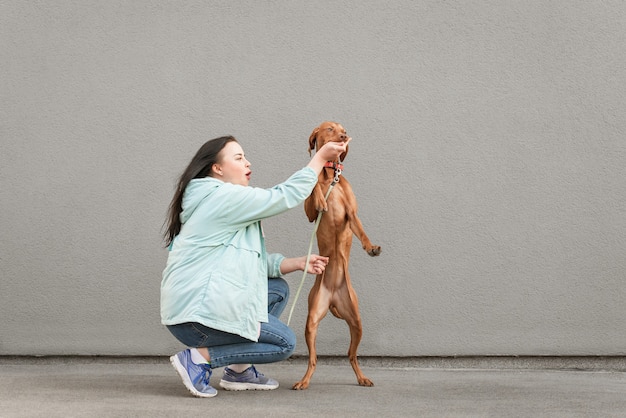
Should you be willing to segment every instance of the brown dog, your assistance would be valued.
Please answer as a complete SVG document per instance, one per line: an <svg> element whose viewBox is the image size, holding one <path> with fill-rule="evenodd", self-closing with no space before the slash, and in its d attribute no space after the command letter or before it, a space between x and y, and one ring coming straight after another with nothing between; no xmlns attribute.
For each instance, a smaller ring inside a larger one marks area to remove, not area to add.
<svg viewBox="0 0 626 418"><path fill-rule="evenodd" d="M309 353L308 369L302 380L294 384L293 389L299 390L306 389L315 370L317 358L315 344L319 324L330 310L335 317L345 320L349 326L351 338L348 354L349 360L355 372L359 385L366 386L373 386L373 382L362 373L357 360L357 349L362 336L362 325L358 305L357 296L351 285L348 267L353 234L357 236L366 252L371 256L380 255L381 247L372 245L357 215L357 202L351 187L344 176L340 176L326 202L325 197L328 189L335 177L335 168L340 161L328 162L319 176L318 182L311 194L304 203L305 212L310 222L314 222L317 218L319 210L324 212L317 231L319 254L330 257L324 273L317 276L308 298L308 314L305 332L305 337ZM345 130L340 124L333 122L325 122L313 130L309 140L309 154L315 147L316 151L327 142L344 142L349 140ZM340 156L342 162L347 154L347 150Z"/></svg>

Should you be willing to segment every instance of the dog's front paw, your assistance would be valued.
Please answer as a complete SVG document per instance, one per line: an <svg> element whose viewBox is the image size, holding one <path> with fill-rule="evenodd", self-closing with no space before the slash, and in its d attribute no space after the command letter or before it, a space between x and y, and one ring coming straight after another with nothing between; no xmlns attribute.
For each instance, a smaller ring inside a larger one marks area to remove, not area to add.
<svg viewBox="0 0 626 418"><path fill-rule="evenodd" d="M328 207L327 203L325 199L316 199L315 205L317 213L318 212L326 212L328 211Z"/></svg>
<svg viewBox="0 0 626 418"><path fill-rule="evenodd" d="M378 256L381 252L382 251L380 246L373 246L373 245L368 248L364 248L367 253L371 256L374 257L374 256Z"/></svg>

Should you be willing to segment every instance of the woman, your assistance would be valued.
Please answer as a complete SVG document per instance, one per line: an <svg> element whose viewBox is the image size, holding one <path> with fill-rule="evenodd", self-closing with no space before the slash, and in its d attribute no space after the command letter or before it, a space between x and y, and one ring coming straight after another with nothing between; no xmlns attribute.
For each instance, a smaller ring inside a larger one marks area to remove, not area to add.
<svg viewBox="0 0 626 418"><path fill-rule="evenodd" d="M287 304L289 288L280 275L307 268L307 273L318 274L324 271L329 258L313 254L305 267L306 257L287 258L280 254L267 254L260 221L299 205L311 192L326 161L335 161L346 148L347 142L326 144L312 158L307 166L293 174L288 180L270 189L249 187L251 170L242 148L233 136L225 136L208 141L198 151L179 179L177 188L169 208L165 238L170 250L161 285L161 321L179 341L189 347L169 358L191 394L200 397L213 397L218 391L209 385L212 369L227 366L219 385L226 390L270 390L278 387L278 382L259 373L252 364L276 362L288 358L295 348L296 336L278 317Z"/></svg>

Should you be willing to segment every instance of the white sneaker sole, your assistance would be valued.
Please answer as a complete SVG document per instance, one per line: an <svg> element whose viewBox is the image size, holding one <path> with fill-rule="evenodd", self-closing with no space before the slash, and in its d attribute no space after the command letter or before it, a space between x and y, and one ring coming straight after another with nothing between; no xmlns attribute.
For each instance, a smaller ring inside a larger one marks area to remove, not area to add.
<svg viewBox="0 0 626 418"><path fill-rule="evenodd" d="M225 390L232 391L260 390L273 390L279 387L278 383L272 385L264 384L245 383L239 382L231 382L221 379L219 386Z"/></svg>
<svg viewBox="0 0 626 418"><path fill-rule="evenodd" d="M172 365L175 369L181 378L185 386L191 393L193 395L197 397L202 397L207 398L216 396L218 392L208 394L200 392L194 387L190 379L186 369L180 362L176 354L170 357L170 361Z"/></svg>

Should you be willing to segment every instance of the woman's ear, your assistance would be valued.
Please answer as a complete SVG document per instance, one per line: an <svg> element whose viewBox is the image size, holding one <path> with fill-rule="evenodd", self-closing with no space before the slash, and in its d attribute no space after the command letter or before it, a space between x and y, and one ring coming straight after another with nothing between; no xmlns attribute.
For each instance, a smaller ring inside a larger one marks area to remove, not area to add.
<svg viewBox="0 0 626 418"><path fill-rule="evenodd" d="M210 175L213 176L221 176L222 174L222 170L219 164L216 163L211 166Z"/></svg>

